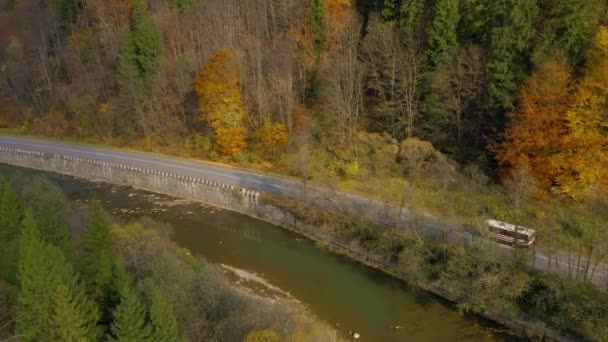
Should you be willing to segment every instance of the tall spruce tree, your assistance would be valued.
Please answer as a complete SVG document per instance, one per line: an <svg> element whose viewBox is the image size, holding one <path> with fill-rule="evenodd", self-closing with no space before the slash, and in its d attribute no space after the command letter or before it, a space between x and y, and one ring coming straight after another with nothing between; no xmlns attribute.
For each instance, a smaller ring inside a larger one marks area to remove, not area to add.
<svg viewBox="0 0 608 342"><path fill-rule="evenodd" d="M114 320L111 328L113 336L116 341L146 341L150 334L150 329L146 322L146 307L140 300L135 292L129 286L125 286L121 291L121 301L114 311Z"/></svg>
<svg viewBox="0 0 608 342"><path fill-rule="evenodd" d="M152 20L148 10L148 0L134 0L131 21L133 56L136 67L137 65L138 74L146 88L151 88L159 67L159 60L162 50L162 38L160 32Z"/></svg>
<svg viewBox="0 0 608 342"><path fill-rule="evenodd" d="M153 342L178 341L179 337L177 322L171 306L166 301L158 287L151 283L148 285L148 289L150 298L150 306L149 313L151 334L150 335L149 340Z"/></svg>
<svg viewBox="0 0 608 342"><path fill-rule="evenodd" d="M512 107L517 89L526 76L529 68L529 50L535 31L534 23L538 13L537 0L496 0L491 3L491 12L494 16L494 20L491 25L490 42L489 46L487 66L489 82L488 89L494 110L499 112ZM498 126L503 120L497 120Z"/></svg>
<svg viewBox="0 0 608 342"><path fill-rule="evenodd" d="M325 41L326 27L325 0L311 0L311 22L314 40L314 44L317 54L320 54L323 48L323 45Z"/></svg>
<svg viewBox="0 0 608 342"><path fill-rule="evenodd" d="M597 2L590 0L558 0L549 2L548 19L543 23L542 28L541 37L534 52L534 57L537 64L542 62L556 53L556 49L564 52L572 65L576 66L581 64L597 30L600 14L598 10Z"/></svg>
<svg viewBox="0 0 608 342"><path fill-rule="evenodd" d="M458 44L457 29L460 18L459 9L459 0L437 0L434 7L434 14L431 33L429 39L427 52L427 56L429 64L432 68L436 67L444 58L447 54L451 53Z"/></svg>
<svg viewBox="0 0 608 342"><path fill-rule="evenodd" d="M60 284L53 293L52 304L53 304L54 338L58 341L67 341L72 342L89 341L90 334L87 330L87 321L84 316L85 313L79 308L79 304L74 298L69 288L65 284Z"/></svg>
<svg viewBox="0 0 608 342"><path fill-rule="evenodd" d="M10 183L4 181L0 186L0 277L12 283L16 283L16 265L18 240L19 232L21 228L24 211L22 202L14 192Z"/></svg>
<svg viewBox="0 0 608 342"><path fill-rule="evenodd" d="M108 215L98 201L94 201L91 208L92 214L87 228L85 233L84 250L81 269L87 282L87 289L89 294L97 303L101 309L101 323L108 325L111 321L112 312L119 301L119 291L124 283L122 273L117 260L111 249L110 226L110 220Z"/></svg>
<svg viewBox="0 0 608 342"><path fill-rule="evenodd" d="M15 193L10 183L6 182L1 186L0 203L0 244L6 243L12 240L16 235L17 237L22 223L21 222L23 218L24 212L23 204L21 200Z"/></svg>
<svg viewBox="0 0 608 342"><path fill-rule="evenodd" d="M43 239L61 248L66 257L70 258L73 253L70 234L68 224L66 218L69 214L71 210L71 204L61 189L51 181L46 178L40 176L36 176L27 184L23 187L22 196L28 207L32 208L35 219L42 238Z"/></svg>
<svg viewBox="0 0 608 342"><path fill-rule="evenodd" d="M25 216L19 246L18 277L20 287L17 297L16 318L16 332L26 341L38 341L51 339L58 334L58 324L65 324L65 322L57 323L55 315L54 291L63 286L67 288L72 298L67 298L82 315L82 328L86 335L88 340L94 340L98 337L96 324L98 320L97 307L85 296L84 288L60 249L42 240L32 214L28 211Z"/></svg>

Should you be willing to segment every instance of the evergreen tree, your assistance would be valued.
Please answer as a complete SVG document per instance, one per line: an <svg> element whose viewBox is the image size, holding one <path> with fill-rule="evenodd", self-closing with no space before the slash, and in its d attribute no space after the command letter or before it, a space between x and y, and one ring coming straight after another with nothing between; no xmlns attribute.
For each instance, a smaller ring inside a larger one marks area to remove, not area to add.
<svg viewBox="0 0 608 342"><path fill-rule="evenodd" d="M463 40L470 40L479 43L485 43L488 38L488 28L492 17L490 14L490 9L492 0L460 0L460 9L461 19L459 25L459 37Z"/></svg>
<svg viewBox="0 0 608 342"><path fill-rule="evenodd" d="M534 55L537 64L542 62L556 52L555 49L565 52L572 65L580 65L585 56L585 52L590 46L597 29L600 14L597 8L597 3L590 0L558 0L549 2L549 19L544 23L540 41L535 50Z"/></svg>
<svg viewBox="0 0 608 342"><path fill-rule="evenodd" d="M155 76L158 70L162 46L162 38L160 32L152 20L148 10L148 0L134 0L131 22L133 57L138 70L138 74L142 81L144 86L149 89L153 86Z"/></svg>
<svg viewBox="0 0 608 342"><path fill-rule="evenodd" d="M60 284L53 293L52 304L53 304L54 336L57 341L72 341L76 342L85 341L89 341L89 335L87 331L86 321L83 315L84 313L79 309L78 304L74 299L72 294L68 288L64 284Z"/></svg>
<svg viewBox="0 0 608 342"><path fill-rule="evenodd" d="M6 182L1 186L0 205L0 247L14 239L14 237L18 235L23 217L24 213L23 205L20 199L14 192L10 183Z"/></svg>
<svg viewBox="0 0 608 342"><path fill-rule="evenodd" d="M79 12L84 10L85 4L83 0L57 0L56 5L57 10L61 23L64 28L69 28L78 18Z"/></svg>
<svg viewBox="0 0 608 342"><path fill-rule="evenodd" d="M160 290L153 283L148 286L150 294L150 313L149 311L151 333L149 339L149 340L154 342L177 341L179 340L179 333L176 319L171 306L167 303Z"/></svg>
<svg viewBox="0 0 608 342"><path fill-rule="evenodd" d="M403 0L399 12L399 26L405 37L405 42L416 42L423 36L422 23L422 18L424 11L424 6L425 2L422 0Z"/></svg>
<svg viewBox="0 0 608 342"><path fill-rule="evenodd" d="M68 225L66 219L71 210L70 202L60 188L55 184L49 180L40 176L35 176L28 184L24 186L22 193L24 201L33 211L37 226L43 239L61 248L64 253L67 257L71 257L73 253L71 246L71 239Z"/></svg>
<svg viewBox="0 0 608 342"><path fill-rule="evenodd" d="M311 21L315 47L317 54L320 54L324 44L325 40L326 26L325 9L325 5L324 0L311 0Z"/></svg>
<svg viewBox="0 0 608 342"><path fill-rule="evenodd" d="M23 206L20 200L14 192L11 185L7 182L0 184L0 277L12 283L16 283L16 265L18 237L21 226L24 213Z"/></svg>
<svg viewBox="0 0 608 342"><path fill-rule="evenodd" d="M534 34L534 22L538 13L537 0L496 0L491 3L491 12L494 16L494 21L491 26L490 41L487 66L489 82L488 89L494 110L501 111L512 106L515 94L520 83L525 79L529 65L528 61L530 44Z"/></svg>
<svg viewBox="0 0 608 342"><path fill-rule="evenodd" d="M55 321L54 292L61 286L67 287L68 291L72 294L72 302L76 310L82 313L84 332L89 340L95 340L97 336L97 330L96 326L98 318L96 306L86 298L83 287L73 270L60 249L42 240L31 212L27 212L24 219L22 233L20 237L18 269L18 276L20 288L17 298L17 308L16 331L18 335L22 335L25 341L35 341L48 340L50 336L58 335L58 324L64 325L68 323Z"/></svg>
<svg viewBox="0 0 608 342"><path fill-rule="evenodd" d="M459 0L438 0L435 5L433 13L434 15L431 34L429 40L429 46L427 52L427 56L430 66L434 68L442 61L445 56L451 52L458 45L457 29L460 18L459 9Z"/></svg>
<svg viewBox="0 0 608 342"><path fill-rule="evenodd" d="M131 342L138 341L146 341L150 334L149 327L146 323L146 308L141 302L134 291L129 286L125 286L121 291L121 301L114 311L114 321L111 328L114 337L116 341L127 341Z"/></svg>

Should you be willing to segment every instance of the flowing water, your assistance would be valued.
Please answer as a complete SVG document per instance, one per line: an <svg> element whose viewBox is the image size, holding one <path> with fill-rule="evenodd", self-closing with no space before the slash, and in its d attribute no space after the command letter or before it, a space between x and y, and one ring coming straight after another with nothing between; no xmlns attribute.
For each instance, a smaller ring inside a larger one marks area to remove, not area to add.
<svg viewBox="0 0 608 342"><path fill-rule="evenodd" d="M346 334L350 331L359 333L362 341L510 341L517 340L490 323L474 317L459 315L450 304L434 296L409 288L401 282L381 273L330 253L318 247L311 241L281 228L240 214L166 196L132 189L128 187L83 181L58 175L0 165L0 173L4 175L15 172L30 174L43 174L57 182L72 200L85 201L94 196L101 200L109 212L126 221L144 216L173 225L176 243L213 263L227 265L229 269L241 271L300 301L316 315Z"/></svg>

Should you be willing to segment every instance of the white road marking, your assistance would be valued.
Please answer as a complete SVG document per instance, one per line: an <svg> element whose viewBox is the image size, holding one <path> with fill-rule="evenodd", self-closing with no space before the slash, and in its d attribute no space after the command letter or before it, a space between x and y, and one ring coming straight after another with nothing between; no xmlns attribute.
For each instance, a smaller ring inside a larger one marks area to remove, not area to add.
<svg viewBox="0 0 608 342"><path fill-rule="evenodd" d="M20 142L16 142L4 140L4 142L11 144L28 146L33 147L49 149L59 151L63 151L81 153L122 159L146 163L160 165L175 168L186 170L194 171L199 173L215 175L216 176L229 178L237 180L243 180L239 177L216 172L176 165L153 161L110 154L80 150L68 148L62 148L36 144ZM299 193L299 190L277 184L267 183L257 180L244 179L247 181L283 189Z"/></svg>

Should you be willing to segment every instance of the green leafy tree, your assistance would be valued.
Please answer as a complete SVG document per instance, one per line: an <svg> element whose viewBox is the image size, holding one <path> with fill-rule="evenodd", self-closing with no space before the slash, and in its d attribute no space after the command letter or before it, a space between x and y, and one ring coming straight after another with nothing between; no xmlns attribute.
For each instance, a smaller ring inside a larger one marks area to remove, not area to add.
<svg viewBox="0 0 608 342"><path fill-rule="evenodd" d="M459 9L459 0L438 0L435 5L433 13L434 14L431 33L429 39L427 54L428 61L431 67L436 67L443 59L447 54L451 53L458 43L457 33L457 29L460 18Z"/></svg>
<svg viewBox="0 0 608 342"><path fill-rule="evenodd" d="M489 82L488 89L494 109L500 111L511 107L519 85L526 77L528 65L529 49L535 32L534 23L538 13L538 8L536 0L498 0L492 2L491 13L495 16L491 27L487 66Z"/></svg>
<svg viewBox="0 0 608 342"><path fill-rule="evenodd" d="M176 341L180 340L176 318L171 307L167 302L159 289L153 284L149 284L150 300L150 311L149 309L150 327L151 333L148 340L155 342Z"/></svg>
<svg viewBox="0 0 608 342"><path fill-rule="evenodd" d="M150 329L146 322L146 308L139 299L136 293L129 286L125 286L121 292L121 301L114 311L114 321L111 328L114 337L116 341L146 341L149 337L150 333Z"/></svg>

